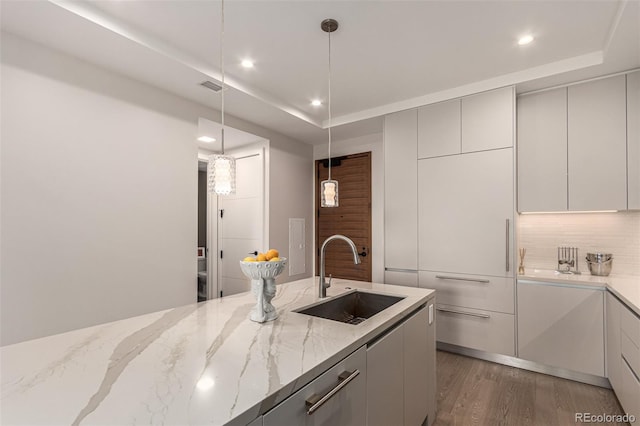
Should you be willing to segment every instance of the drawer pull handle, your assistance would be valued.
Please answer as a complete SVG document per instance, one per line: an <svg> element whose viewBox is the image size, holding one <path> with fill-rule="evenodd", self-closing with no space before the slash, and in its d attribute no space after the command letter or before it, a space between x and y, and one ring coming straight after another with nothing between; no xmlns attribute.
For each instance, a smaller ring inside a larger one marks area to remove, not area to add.
<svg viewBox="0 0 640 426"><path fill-rule="evenodd" d="M506 221L506 271L509 272L510 270L510 219L507 218Z"/></svg>
<svg viewBox="0 0 640 426"><path fill-rule="evenodd" d="M482 283L489 283L490 281L491 280L484 279L480 279L466 278L451 276L440 275L436 275L436 278L441 279L451 280L466 281Z"/></svg>
<svg viewBox="0 0 640 426"><path fill-rule="evenodd" d="M338 392L354 379L361 373L357 369L352 372L346 371L342 373L338 376L338 385L331 389L328 393L321 397L315 394L306 399L305 404L307 408L307 414L311 415L323 405Z"/></svg>
<svg viewBox="0 0 640 426"><path fill-rule="evenodd" d="M482 314L466 312L442 308L436 308L437 311L442 312L456 314L469 316L481 318L486 319L490 318L490 316L486 314Z"/></svg>

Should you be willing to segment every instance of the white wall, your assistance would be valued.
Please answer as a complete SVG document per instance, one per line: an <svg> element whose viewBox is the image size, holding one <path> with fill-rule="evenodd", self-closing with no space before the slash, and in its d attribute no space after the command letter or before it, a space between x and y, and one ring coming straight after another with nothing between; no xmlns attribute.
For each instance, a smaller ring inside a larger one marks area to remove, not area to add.
<svg viewBox="0 0 640 426"><path fill-rule="evenodd" d="M193 302L196 298L197 192L197 148L194 140L198 116L218 120L219 112L6 33L2 33L2 88L1 172L0 344L3 345ZM229 116L228 125L265 137L277 145L296 145L293 141L277 133ZM277 211L287 217L306 203L311 218L311 194ZM311 183L312 179L307 168L304 174L288 173L288 177ZM311 146L306 146L308 164L312 162Z"/></svg>
<svg viewBox="0 0 640 426"><path fill-rule="evenodd" d="M372 259L372 282L384 283L384 200L383 196L384 174L383 133L377 133L338 141L332 141L332 157L354 154L364 152L371 152L372 206L371 210L372 222L372 245L370 251ZM328 152L327 144L314 146L314 160L328 158ZM313 173L313 165L310 172Z"/></svg>

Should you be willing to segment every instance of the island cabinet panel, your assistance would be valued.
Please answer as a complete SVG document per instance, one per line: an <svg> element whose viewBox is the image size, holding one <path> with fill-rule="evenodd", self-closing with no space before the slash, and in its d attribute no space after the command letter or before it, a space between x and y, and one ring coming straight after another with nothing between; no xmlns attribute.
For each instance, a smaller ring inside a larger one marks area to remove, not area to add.
<svg viewBox="0 0 640 426"><path fill-rule="evenodd" d="M568 87L568 179L569 197L568 204L569 210L577 211L600 210L627 210L627 152L626 129L626 81L625 74L613 77L579 84Z"/></svg>
<svg viewBox="0 0 640 426"><path fill-rule="evenodd" d="M384 121L384 160L385 164L384 191L385 197L384 208L385 268L417 270L417 117L417 109L386 115Z"/></svg>
<svg viewBox="0 0 640 426"><path fill-rule="evenodd" d="M627 74L627 144L628 190L628 209L640 209L640 71Z"/></svg>
<svg viewBox="0 0 640 426"><path fill-rule="evenodd" d="M263 416L263 426L304 425L314 426L321 425L346 425L361 426L365 424L366 418L367 357L366 348L362 347L298 391L286 400ZM326 395L342 383L340 376L347 377L355 373L356 371L360 373L311 414L306 413L309 409L306 403L307 400L316 400Z"/></svg>
<svg viewBox="0 0 640 426"><path fill-rule="evenodd" d="M562 88L518 97L517 104L517 124L518 206L518 212L529 212L566 211L568 207L567 202L567 88Z"/></svg>
<svg viewBox="0 0 640 426"><path fill-rule="evenodd" d="M435 382L435 365L434 348L430 348L429 330L434 328L428 325L428 308L423 308L406 321L403 327L403 342L404 356L403 375L405 379L404 386L404 425L421 425L428 416L430 411L429 384Z"/></svg>
<svg viewBox="0 0 640 426"><path fill-rule="evenodd" d="M402 349L404 340L403 333L403 326L399 326L367 347L367 426L404 425L404 407L403 403L404 391L404 377Z"/></svg>
<svg viewBox="0 0 640 426"><path fill-rule="evenodd" d="M419 180L419 270L478 275L513 277L514 261L512 253L514 246L513 220L514 208L513 148L503 149L419 160L418 170Z"/></svg>
<svg viewBox="0 0 640 426"><path fill-rule="evenodd" d="M510 86L462 98L461 115L462 153L513 147L514 125L514 89Z"/></svg>
<svg viewBox="0 0 640 426"><path fill-rule="evenodd" d="M623 305L620 312L621 366L620 388L614 390L625 412L640 418L640 317Z"/></svg>
<svg viewBox="0 0 640 426"><path fill-rule="evenodd" d="M620 302L611 294L607 291L606 298L606 304L605 308L606 316L606 373L609 381L614 391L619 392L621 385L621 311L623 308Z"/></svg>
<svg viewBox="0 0 640 426"><path fill-rule="evenodd" d="M518 280L518 353L520 358L546 365L596 376L604 377L604 352L604 289L550 283Z"/></svg>
<svg viewBox="0 0 640 426"><path fill-rule="evenodd" d="M460 117L461 109L461 102L459 98L454 100L443 102L425 106L418 109L418 158L425 158L448 155L457 154L461 153L461 121Z"/></svg>

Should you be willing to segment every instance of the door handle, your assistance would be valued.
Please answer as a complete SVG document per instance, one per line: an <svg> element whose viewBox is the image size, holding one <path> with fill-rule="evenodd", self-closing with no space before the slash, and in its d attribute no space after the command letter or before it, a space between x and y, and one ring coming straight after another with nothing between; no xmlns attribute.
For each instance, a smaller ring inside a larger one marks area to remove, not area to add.
<svg viewBox="0 0 640 426"><path fill-rule="evenodd" d="M368 253L368 251L366 247L363 247L362 252L358 253L358 255L362 257L366 257Z"/></svg>

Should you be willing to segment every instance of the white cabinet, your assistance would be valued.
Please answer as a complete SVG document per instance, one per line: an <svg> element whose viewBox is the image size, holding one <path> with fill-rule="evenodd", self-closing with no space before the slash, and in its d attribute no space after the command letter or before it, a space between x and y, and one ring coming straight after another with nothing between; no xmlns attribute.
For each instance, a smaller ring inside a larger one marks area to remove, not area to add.
<svg viewBox="0 0 640 426"><path fill-rule="evenodd" d="M419 270L453 272L463 274L486 275L512 277L513 273L513 188L513 153L511 148L418 160L419 192Z"/></svg>
<svg viewBox="0 0 640 426"><path fill-rule="evenodd" d="M604 377L604 288L584 287L560 284L518 280L518 357L546 365L598 376Z"/></svg>
<svg viewBox="0 0 640 426"><path fill-rule="evenodd" d="M524 212L549 211L567 211L567 122L566 118L567 104L567 88L561 88L518 97L517 105L517 148L518 182L518 211Z"/></svg>
<svg viewBox="0 0 640 426"><path fill-rule="evenodd" d="M627 75L627 147L628 189L628 209L640 209L640 70Z"/></svg>
<svg viewBox="0 0 640 426"><path fill-rule="evenodd" d="M626 85L625 74L614 77L568 86L568 209L575 211L602 210L625 210L627 206L627 171L626 120Z"/></svg>
<svg viewBox="0 0 640 426"><path fill-rule="evenodd" d="M385 116L384 123L385 195L384 209L385 267L401 269L417 270L417 110L413 109Z"/></svg>
<svg viewBox="0 0 640 426"><path fill-rule="evenodd" d="M425 106L418 109L418 158L425 158L456 154L461 153L461 99L457 99Z"/></svg>
<svg viewBox="0 0 640 426"><path fill-rule="evenodd" d="M382 426L397 425L417 426L422 424L428 417L430 426L435 418L435 323L429 320L429 311L433 312L434 299L431 299L427 304L402 323L374 342L367 346L367 426L378 425Z"/></svg>
<svg viewBox="0 0 640 426"><path fill-rule="evenodd" d="M366 409L367 357L366 348L362 347L298 391L286 400L263 416L263 426L298 425L346 425L361 426L365 424ZM316 410L309 414L310 406L309 402L316 401L340 387L342 387Z"/></svg>
<svg viewBox="0 0 640 426"><path fill-rule="evenodd" d="M461 103L461 122L462 152L471 152L510 147L513 147L514 127L514 87L506 87L462 98Z"/></svg>
<svg viewBox="0 0 640 426"><path fill-rule="evenodd" d="M634 313L626 307L622 305L620 314L621 366L620 389L614 389L625 412L640 418L640 318Z"/></svg>
<svg viewBox="0 0 640 426"><path fill-rule="evenodd" d="M607 291L606 298L606 373L613 390L620 389L621 383L621 328L620 315L623 308L620 302L611 294Z"/></svg>
<svg viewBox="0 0 640 426"><path fill-rule="evenodd" d="M386 269L384 273L384 283L387 284L403 286L412 287L418 287L418 271L400 270Z"/></svg>

